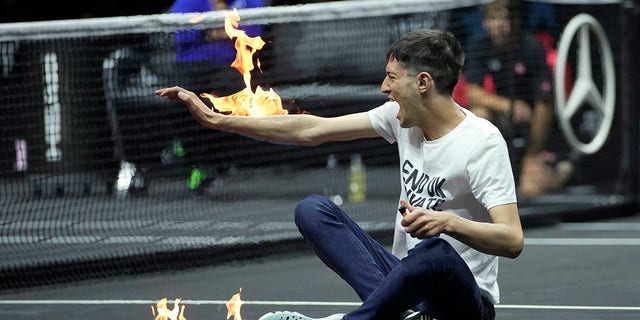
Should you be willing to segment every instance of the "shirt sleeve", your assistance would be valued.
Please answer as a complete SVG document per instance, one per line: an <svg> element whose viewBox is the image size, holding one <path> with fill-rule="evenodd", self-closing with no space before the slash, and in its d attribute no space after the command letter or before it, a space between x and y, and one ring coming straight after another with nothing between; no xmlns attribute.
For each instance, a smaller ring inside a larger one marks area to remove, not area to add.
<svg viewBox="0 0 640 320"><path fill-rule="evenodd" d="M170 12L177 13L207 12L213 10L211 5L208 0L176 0L170 8Z"/></svg>
<svg viewBox="0 0 640 320"><path fill-rule="evenodd" d="M246 8L253 8L264 7L265 5L265 1L263 0L246 0Z"/></svg>
<svg viewBox="0 0 640 320"><path fill-rule="evenodd" d="M467 169L467 174L469 178L469 185L474 196L488 209L499 205L517 202L513 173L505 140L498 132L488 135L484 142L478 144L471 152Z"/></svg>
<svg viewBox="0 0 640 320"><path fill-rule="evenodd" d="M391 144L396 142L396 133L399 126L396 117L400 106L395 102L388 102L380 106L370 110L368 113L371 123L375 131Z"/></svg>

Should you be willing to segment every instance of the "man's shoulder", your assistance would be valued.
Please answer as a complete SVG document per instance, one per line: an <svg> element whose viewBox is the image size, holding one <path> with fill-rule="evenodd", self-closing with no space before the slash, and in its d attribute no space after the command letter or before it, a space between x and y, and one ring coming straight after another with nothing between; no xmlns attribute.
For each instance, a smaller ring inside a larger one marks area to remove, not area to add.
<svg viewBox="0 0 640 320"><path fill-rule="evenodd" d="M481 117L477 116L467 109L464 111L467 115L468 130L473 131L474 134L486 135L488 136L497 135L501 136L501 132L493 123L486 119Z"/></svg>

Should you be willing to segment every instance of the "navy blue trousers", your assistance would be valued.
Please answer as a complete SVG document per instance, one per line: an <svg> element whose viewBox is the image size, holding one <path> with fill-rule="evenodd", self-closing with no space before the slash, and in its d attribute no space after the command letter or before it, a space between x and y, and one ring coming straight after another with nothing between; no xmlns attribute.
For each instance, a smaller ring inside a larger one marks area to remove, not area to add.
<svg viewBox="0 0 640 320"><path fill-rule="evenodd" d="M409 252L407 257L400 259L394 256L382 245L374 239L334 203L325 197L318 195L311 195L299 203L295 210L295 222L303 237L308 241L319 258L351 286L363 302L358 308L345 315L344 320L388 320L401 319L403 313L409 309L426 312L439 320L464 319L492 319L495 313L492 304L482 297L478 286L471 272L464 261L448 242L439 238L425 239Z"/></svg>

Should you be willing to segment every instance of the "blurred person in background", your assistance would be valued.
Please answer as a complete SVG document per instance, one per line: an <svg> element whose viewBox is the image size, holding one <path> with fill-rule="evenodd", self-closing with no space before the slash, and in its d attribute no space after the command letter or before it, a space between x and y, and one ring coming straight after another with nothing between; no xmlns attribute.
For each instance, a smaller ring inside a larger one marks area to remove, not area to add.
<svg viewBox="0 0 640 320"><path fill-rule="evenodd" d="M207 90L221 96L229 95L238 91L244 86L242 75L235 69L229 66L235 60L236 52L234 42L226 33L224 27L208 29L193 29L177 31L175 35L176 53L176 59L179 65L180 76L177 84L195 90ZM253 8L265 6L265 0L176 0L168 10L172 13L203 13L214 11ZM261 25L241 25L239 28L251 36L260 36L263 30Z"/></svg>
<svg viewBox="0 0 640 320"><path fill-rule="evenodd" d="M151 48L150 53L142 53L142 57L148 55L150 68L160 83L175 83L200 93L204 92L222 96L240 91L245 85L242 75L231 65L235 58L236 52L234 40L229 38L223 26L215 28L198 28L198 13L203 14L213 11L217 11L261 7L265 5L265 0L224 1L220 0L175 0L170 6L164 7L163 12L179 14L193 14L193 28L178 30L174 33L164 34L150 38ZM120 162L117 192L125 194L131 191L145 195L149 181L146 175L157 176L148 171L157 168L148 162L147 150L142 150L142 142L133 136L159 137L161 145L158 152L163 174L177 170L181 176L183 170L191 170L185 176L185 188L198 193L204 192L209 183L224 175L230 165L225 161L214 162L215 156L221 157L221 152L215 148L215 140L220 139L220 135L193 123L191 114L176 104L169 104L164 112L171 115L173 122L162 127L155 126L150 130L141 131L140 123L128 124L120 119L120 128L131 141L124 143L128 146L126 154ZM260 36L263 30L261 25L242 25L238 27L251 36Z"/></svg>
<svg viewBox="0 0 640 320"><path fill-rule="evenodd" d="M177 66L175 84L200 92L212 93L218 96L226 96L241 90L245 85L242 75L234 68L230 67L236 56L236 51L233 40L226 34L224 27L207 29L192 29L177 31L174 37L176 49L176 58ZM193 121L188 121L192 126L189 133L177 133L169 146L162 151L161 158L164 164L173 164L186 159L192 168L188 183L189 190L202 191L212 179L214 174L219 174L222 168L207 163L212 154L211 144L212 132L203 130L201 126L193 125ZM203 13L214 11L253 8L267 6L266 0L175 0L169 9L169 13ZM241 25L238 27L252 37L261 36L264 28L260 25ZM184 117L191 119L190 113L186 112Z"/></svg>
<svg viewBox="0 0 640 320"><path fill-rule="evenodd" d="M554 128L554 115L551 70L547 62L547 53L541 42L532 34L521 28L522 2L517 0L496 0L482 6L482 25L487 33L472 40L467 51L467 63L463 74L466 87L466 106L478 115L491 121L498 126L509 143L511 158L519 194L527 199L557 190L565 185L573 171L573 164L567 160L561 160L559 153L554 150L549 150L548 142L550 134ZM557 150L561 153L567 150Z"/></svg>

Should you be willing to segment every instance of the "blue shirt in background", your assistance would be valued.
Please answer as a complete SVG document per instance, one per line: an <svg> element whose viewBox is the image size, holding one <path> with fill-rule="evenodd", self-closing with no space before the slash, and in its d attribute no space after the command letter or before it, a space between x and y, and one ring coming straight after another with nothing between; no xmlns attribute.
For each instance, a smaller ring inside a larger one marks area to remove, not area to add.
<svg viewBox="0 0 640 320"><path fill-rule="evenodd" d="M236 52L234 45L234 40L228 38L217 41L206 41L207 29L191 29L176 32L175 37L177 52L177 62L199 62L206 61L216 64L223 64L230 65L235 58ZM216 10L210 0L176 0L170 8L170 13L187 13L215 11ZM236 0L234 1L225 1L230 9L240 9L262 7L265 5L263 0ZM242 19L239 24L239 29L244 30L250 37L260 36L262 33L262 26L258 25L254 25L242 26Z"/></svg>

